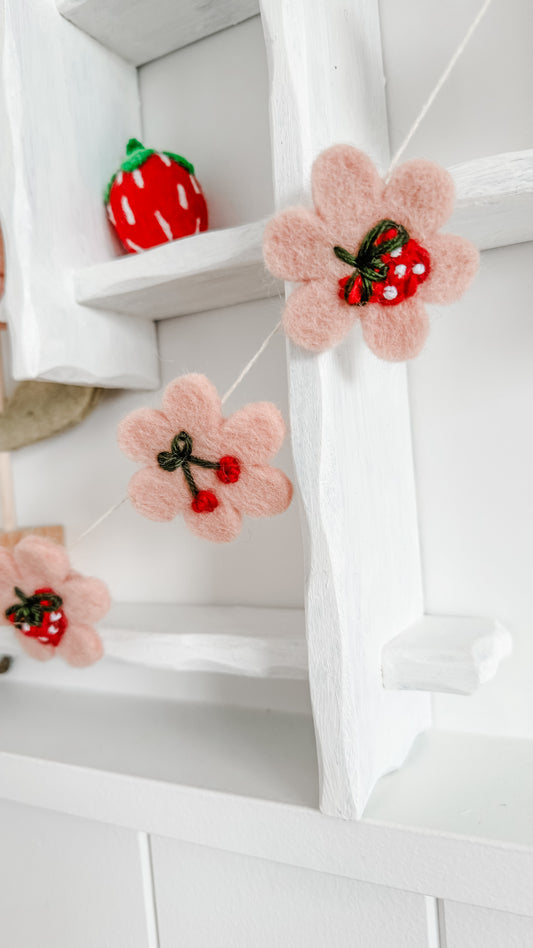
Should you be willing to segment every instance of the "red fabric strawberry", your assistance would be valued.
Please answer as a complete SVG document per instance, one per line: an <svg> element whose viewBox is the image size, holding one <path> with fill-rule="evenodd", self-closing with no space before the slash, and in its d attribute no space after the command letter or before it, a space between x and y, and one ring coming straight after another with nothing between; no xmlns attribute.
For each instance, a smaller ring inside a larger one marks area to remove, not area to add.
<svg viewBox="0 0 533 948"><path fill-rule="evenodd" d="M168 152L159 152L145 148L137 139L130 139L126 149L127 157L108 185L105 197L108 216L127 252L138 252L178 238L205 231L208 226L208 216L207 205L199 184L194 175L194 168L184 157Z"/></svg>
<svg viewBox="0 0 533 948"><path fill-rule="evenodd" d="M423 246L409 236L404 227L389 220L382 220L365 236L357 253L353 254L338 246L333 249L337 257L355 268L352 274L339 280L339 297L351 305L365 305L369 303L379 303L383 305L397 305L415 294L418 286L428 278L430 271L430 256Z"/></svg>
<svg viewBox="0 0 533 948"><path fill-rule="evenodd" d="M68 621L62 608L63 600L50 588L39 588L30 596L25 595L20 588L16 587L14 591L20 601L8 608L5 614L9 621L24 635L29 638L33 638L46 645L58 646L68 626Z"/></svg>

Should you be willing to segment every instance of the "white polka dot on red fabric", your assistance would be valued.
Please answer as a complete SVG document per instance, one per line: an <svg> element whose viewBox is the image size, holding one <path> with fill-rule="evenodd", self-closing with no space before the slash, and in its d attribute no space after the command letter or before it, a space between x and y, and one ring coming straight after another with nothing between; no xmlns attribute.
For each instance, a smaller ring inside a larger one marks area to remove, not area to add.
<svg viewBox="0 0 533 948"><path fill-rule="evenodd" d="M405 264L401 264L396 266L394 272L398 277L402 277L405 275L407 268Z"/></svg>
<svg viewBox="0 0 533 948"><path fill-rule="evenodd" d="M392 251L391 250L390 256L394 258L396 258L400 256L402 252L402 249L403 248L399 247Z"/></svg>
<svg viewBox="0 0 533 948"><path fill-rule="evenodd" d="M391 300L396 298L398 294L396 287L392 286L386 286L383 292L383 297L388 300Z"/></svg>
<svg viewBox="0 0 533 948"><path fill-rule="evenodd" d="M420 275L424 273L426 268L424 264L422 263L418 263L413 266L413 273L417 275Z"/></svg>

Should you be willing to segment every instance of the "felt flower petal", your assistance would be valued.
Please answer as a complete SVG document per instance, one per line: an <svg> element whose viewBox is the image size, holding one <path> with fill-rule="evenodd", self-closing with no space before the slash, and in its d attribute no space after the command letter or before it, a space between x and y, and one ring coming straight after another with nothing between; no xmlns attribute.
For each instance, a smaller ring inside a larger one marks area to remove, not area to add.
<svg viewBox="0 0 533 948"><path fill-rule="evenodd" d="M242 513L255 517L263 517L281 513L286 510L291 501L293 493L293 485L282 471L274 468L263 466L250 468L242 473L239 481L228 488L228 494Z"/></svg>
<svg viewBox="0 0 533 948"><path fill-rule="evenodd" d="M370 304L364 307L364 314L361 319L363 335L367 344L377 356L388 361L403 361L414 357L421 351L428 333L429 323L424 304L417 298L411 298L394 307L387 307L376 304Z"/></svg>
<svg viewBox="0 0 533 948"><path fill-rule="evenodd" d="M304 208L295 207L281 213L269 221L265 229L263 244L264 259L268 270L275 276L283 280L298 281L319 277L328 266L331 256L331 243L328 239L324 226L315 213Z"/></svg>
<svg viewBox="0 0 533 948"><path fill-rule="evenodd" d="M183 478L155 467L145 467L134 474L129 483L128 492L131 502L138 512L149 519L162 522L171 520L189 504L191 498Z"/></svg>
<svg viewBox="0 0 533 948"><path fill-rule="evenodd" d="M359 308L347 305L344 301L339 299L336 277L324 280L308 282L291 294L284 310L283 321L285 331L290 338L299 345L308 350L320 351L328 348L339 342L347 333L360 313Z"/></svg>
<svg viewBox="0 0 533 948"><path fill-rule="evenodd" d="M56 650L67 663L76 667L85 667L93 664L101 658L104 651L102 641L95 629L89 625L73 622L68 628Z"/></svg>
<svg viewBox="0 0 533 948"><path fill-rule="evenodd" d="M368 220L374 218L382 195L383 184L374 165L368 156L353 147L345 145L335 145L320 154L314 163L312 171L312 191L314 204L319 215L329 226L337 231L338 240L346 239L353 229L354 220L363 219Z"/></svg>
<svg viewBox="0 0 533 948"><path fill-rule="evenodd" d="M4 547L0 547L0 583L9 583L16 578L16 570L11 553Z"/></svg>
<svg viewBox="0 0 533 948"><path fill-rule="evenodd" d="M39 661L48 661L54 657L56 650L53 646L44 644L35 639L24 635L15 629L15 637L21 647L30 657Z"/></svg>
<svg viewBox="0 0 533 948"><path fill-rule="evenodd" d="M189 431L194 435L219 424L221 407L220 398L214 385L207 377L199 374L190 374L176 379L168 385L162 397L162 407L177 435L181 429Z"/></svg>
<svg viewBox="0 0 533 948"><path fill-rule="evenodd" d="M462 296L470 284L476 273L479 265L479 253L476 247L467 240L457 235L445 234L438 234L425 243L431 259L431 270L428 280L421 287L419 293L420 298L429 302L442 304L455 302Z"/></svg>
<svg viewBox="0 0 533 948"><path fill-rule="evenodd" d="M242 519L240 512L222 498L218 493L219 506L209 513L197 513L189 506L184 512L184 519L192 532L201 537L216 542L229 542L235 539L241 531Z"/></svg>
<svg viewBox="0 0 533 948"><path fill-rule="evenodd" d="M33 580L38 584L45 584L54 587L62 582L70 572L70 563L68 555L64 547L51 542L44 537L32 536L26 536L14 548L13 554L15 562L23 577Z"/></svg>
<svg viewBox="0 0 533 948"><path fill-rule="evenodd" d="M119 447L130 459L141 462L156 459L158 451L166 449L170 444L175 432L163 412L152 409L139 409L131 413L120 422L117 435Z"/></svg>
<svg viewBox="0 0 533 948"><path fill-rule="evenodd" d="M108 611L111 604L109 592L105 584L99 579L92 577L86 577L72 572L62 591L63 608L71 623L97 623Z"/></svg>
<svg viewBox="0 0 533 948"><path fill-rule="evenodd" d="M387 216L399 221L418 238L424 238L439 229L452 213L455 193L454 183L448 171L432 162L422 159L415 159L399 166L392 174L383 196L384 205L387 209Z"/></svg>
<svg viewBox="0 0 533 948"><path fill-rule="evenodd" d="M285 437L285 425L282 415L273 403L263 402L249 404L237 411L225 421L222 428L221 439L224 449L224 453L236 456L243 462L249 464L259 464L267 461L277 453Z"/></svg>

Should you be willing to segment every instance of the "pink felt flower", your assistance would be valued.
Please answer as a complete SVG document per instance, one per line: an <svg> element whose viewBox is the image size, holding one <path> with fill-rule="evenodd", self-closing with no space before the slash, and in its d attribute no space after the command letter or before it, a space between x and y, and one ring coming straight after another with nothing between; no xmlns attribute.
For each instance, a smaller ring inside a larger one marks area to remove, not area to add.
<svg viewBox="0 0 533 948"><path fill-rule="evenodd" d="M240 533L242 513L257 518L284 512L292 499L292 485L283 472L270 466L268 462L281 446L285 433L285 426L280 413L274 405L266 402L249 404L225 419L221 412L221 400L213 384L203 375L191 374L175 379L166 389L162 398L162 410L142 409L133 412L120 423L118 434L119 446L128 457L145 465L130 481L129 498L140 514L157 521L169 521L181 512L190 530L200 536L216 542L230 542Z"/></svg>
<svg viewBox="0 0 533 948"><path fill-rule="evenodd" d="M3 624L13 625L18 642L31 657L43 661L49 660L57 654L72 666L82 667L92 664L102 657L103 645L92 624L103 618L110 606L110 598L106 586L100 580L83 576L71 569L69 558L65 549L52 541L38 536L26 536L16 546L12 552L0 547L0 617Z"/></svg>
<svg viewBox="0 0 533 948"><path fill-rule="evenodd" d="M284 314L285 333L303 348L319 351L333 346L345 336L358 316L367 345L381 358L398 362L418 355L429 331L425 303L451 303L461 297L477 271L478 253L474 246L459 236L436 233L453 211L454 185L448 171L426 160L412 160L398 167L385 184L368 156L352 147L337 144L320 155L312 169L312 192L316 213L303 208L291 208L276 215L266 227L264 242L265 265L276 277L303 284L289 297Z"/></svg>

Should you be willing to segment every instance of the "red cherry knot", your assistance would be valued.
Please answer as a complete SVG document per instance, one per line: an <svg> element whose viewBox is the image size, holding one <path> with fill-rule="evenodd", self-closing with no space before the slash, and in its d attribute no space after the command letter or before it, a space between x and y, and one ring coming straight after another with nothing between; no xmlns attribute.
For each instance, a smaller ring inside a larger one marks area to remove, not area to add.
<svg viewBox="0 0 533 948"><path fill-rule="evenodd" d="M217 471L217 476L222 483L228 484L237 482L239 479L241 471L240 464L237 458L230 456L223 456L219 462L219 468Z"/></svg>
<svg viewBox="0 0 533 948"><path fill-rule="evenodd" d="M192 501L191 508L197 513L206 513L213 512L218 507L219 502L215 494L208 490L199 490Z"/></svg>
<svg viewBox="0 0 533 948"><path fill-rule="evenodd" d="M26 637L33 638L46 645L58 646L68 626L68 621L62 608L62 599L50 587L38 588L31 596L27 596L16 586L14 592L19 601L7 609L5 614L9 621Z"/></svg>
<svg viewBox="0 0 533 948"><path fill-rule="evenodd" d="M411 238L403 226L387 220L380 222L365 235L357 253L352 254L340 247L335 247L334 251L337 257L354 268L352 273L340 279L338 295L350 305L364 306L368 303L378 303L385 306L396 305L413 296L421 284L428 278L431 267L430 256L424 247L415 240Z"/></svg>

